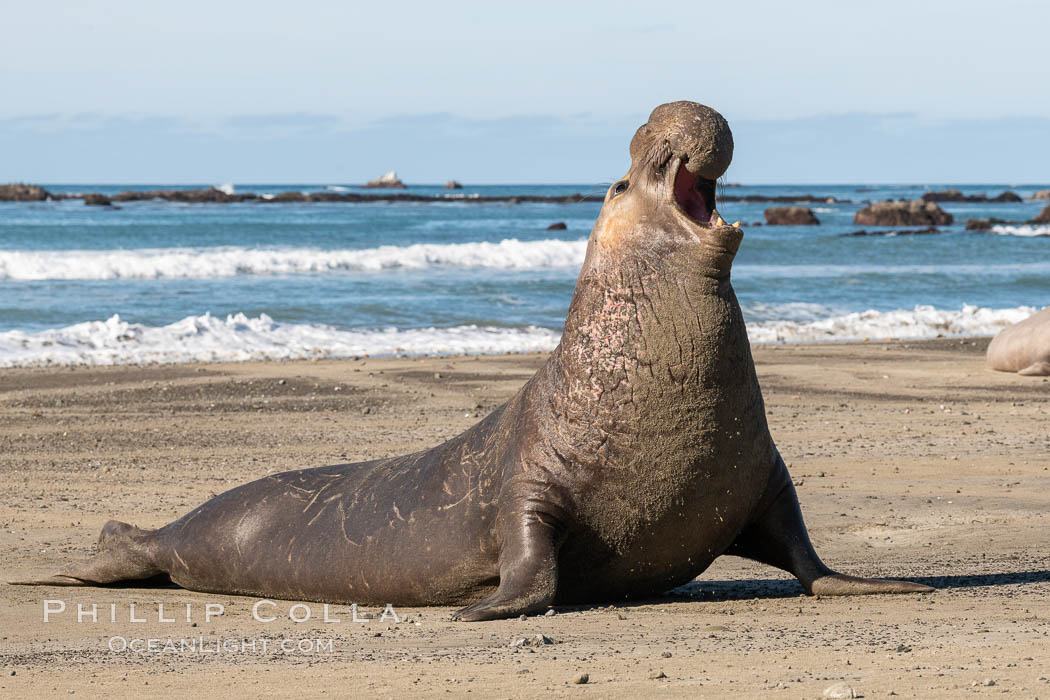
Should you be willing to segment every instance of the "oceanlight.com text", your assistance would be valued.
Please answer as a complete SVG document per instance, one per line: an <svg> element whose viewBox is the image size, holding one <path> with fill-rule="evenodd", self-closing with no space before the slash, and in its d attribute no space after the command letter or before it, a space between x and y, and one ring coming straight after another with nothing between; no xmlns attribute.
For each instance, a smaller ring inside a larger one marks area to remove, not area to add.
<svg viewBox="0 0 1050 700"><path fill-rule="evenodd" d="M225 654L229 655L244 654L321 655L334 653L334 640L330 638L270 638L266 637L245 639L229 638L207 638L202 635L196 637L174 638L170 637L140 638L130 638L122 636L113 636L108 641L108 649L115 653L144 655L153 654L186 654L209 655Z"/></svg>

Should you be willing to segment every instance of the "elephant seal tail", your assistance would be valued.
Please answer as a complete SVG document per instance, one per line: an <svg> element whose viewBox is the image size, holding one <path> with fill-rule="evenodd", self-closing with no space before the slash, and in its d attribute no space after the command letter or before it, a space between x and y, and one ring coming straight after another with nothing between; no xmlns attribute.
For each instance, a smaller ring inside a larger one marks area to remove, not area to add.
<svg viewBox="0 0 1050 700"><path fill-rule="evenodd" d="M34 579L7 582L12 585L92 586L108 584L126 580L138 580L151 578L164 573L153 561L152 551L155 531L144 530L123 522L110 520L103 528L98 541L98 554L90 559L67 567L50 576Z"/></svg>

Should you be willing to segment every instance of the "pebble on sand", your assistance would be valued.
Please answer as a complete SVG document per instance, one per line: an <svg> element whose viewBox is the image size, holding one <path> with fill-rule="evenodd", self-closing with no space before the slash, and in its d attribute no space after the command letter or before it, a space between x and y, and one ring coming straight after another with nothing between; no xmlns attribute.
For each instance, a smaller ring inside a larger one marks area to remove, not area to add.
<svg viewBox="0 0 1050 700"><path fill-rule="evenodd" d="M831 699L856 698L857 696L856 691L850 686L844 682L840 682L826 688L823 693L823 697Z"/></svg>
<svg viewBox="0 0 1050 700"><path fill-rule="evenodd" d="M511 641L508 646L513 647L533 647L553 644L554 642L551 638L541 634L537 634L531 637L525 637L517 638Z"/></svg>
<svg viewBox="0 0 1050 700"><path fill-rule="evenodd" d="M580 673L575 676L572 680L572 684L587 684L589 681L589 674L585 673Z"/></svg>

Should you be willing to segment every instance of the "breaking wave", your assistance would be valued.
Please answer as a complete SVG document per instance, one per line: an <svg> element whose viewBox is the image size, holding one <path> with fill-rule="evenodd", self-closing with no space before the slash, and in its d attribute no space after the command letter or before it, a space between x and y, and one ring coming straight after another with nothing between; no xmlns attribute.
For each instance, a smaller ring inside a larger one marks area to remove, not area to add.
<svg viewBox="0 0 1050 700"><path fill-rule="evenodd" d="M1039 237L1050 236L1050 225L996 225L991 227L991 232L1000 235L1018 236L1027 237Z"/></svg>
<svg viewBox="0 0 1050 700"><path fill-rule="evenodd" d="M553 240L525 241L506 239L496 243L476 242L449 244L416 244L405 246L388 245L365 249L263 248L233 247L118 250L0 251L0 281L149 279L170 278L218 278L242 275L275 275L456 267L466 268L533 269L577 267L583 263L587 240Z"/></svg>
<svg viewBox="0 0 1050 700"><path fill-rule="evenodd" d="M238 361L344 357L362 355L489 353L548 351L557 346L559 332L535 326L516 328L468 325L448 328L398 329L341 329L326 325L281 323L264 314L252 319L240 313L222 319L206 314L188 317L169 325L155 327L123 321L117 314L104 321L94 321L37 332L14 330L0 333L0 367ZM961 310L942 310L920 305L911 310L868 311L813 318L819 313L814 305L786 305L783 314L814 320L762 320L747 324L750 341L758 343L953 336L987 336L1028 317L1039 309L1028 307L993 309L964 305ZM756 315L768 317L775 309L771 305Z"/></svg>
<svg viewBox="0 0 1050 700"><path fill-rule="evenodd" d="M878 311L874 310L836 315L820 319L799 321L785 320L763 321L748 325L749 339L754 343L901 338L931 338L943 336L988 336L996 334L1005 327L1023 320L1039 310L1031 307L993 309L964 305L960 310L943 310L928 306L917 306L911 310Z"/></svg>
<svg viewBox="0 0 1050 700"><path fill-rule="evenodd" d="M400 329L393 328L344 330L324 325L280 323L264 314L252 319L240 313L222 319L207 314L188 317L170 325L154 327L128 322L115 315L104 321L85 322L64 328L31 333L16 331L0 332L0 367L62 365L113 365L117 364L281 360L369 355L485 353L523 352L554 349L560 336L557 332L539 327L504 328L469 325L449 328Z"/></svg>

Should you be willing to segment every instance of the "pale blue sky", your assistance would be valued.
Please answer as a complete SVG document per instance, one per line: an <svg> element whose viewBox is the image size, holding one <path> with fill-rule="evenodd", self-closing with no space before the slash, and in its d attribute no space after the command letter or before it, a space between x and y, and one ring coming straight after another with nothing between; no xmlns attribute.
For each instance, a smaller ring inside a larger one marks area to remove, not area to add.
<svg viewBox="0 0 1050 700"><path fill-rule="evenodd" d="M725 113L737 137L737 155L727 179L742 182L937 182L1044 183L1050 180L1050 65L1046 45L1050 5L1036 1L878 2L582 3L286 2L54 2L34 4L0 1L0 181L69 182L360 182L394 168L408 182L608 182L625 170L629 136L657 103L675 99L699 100Z"/></svg>

